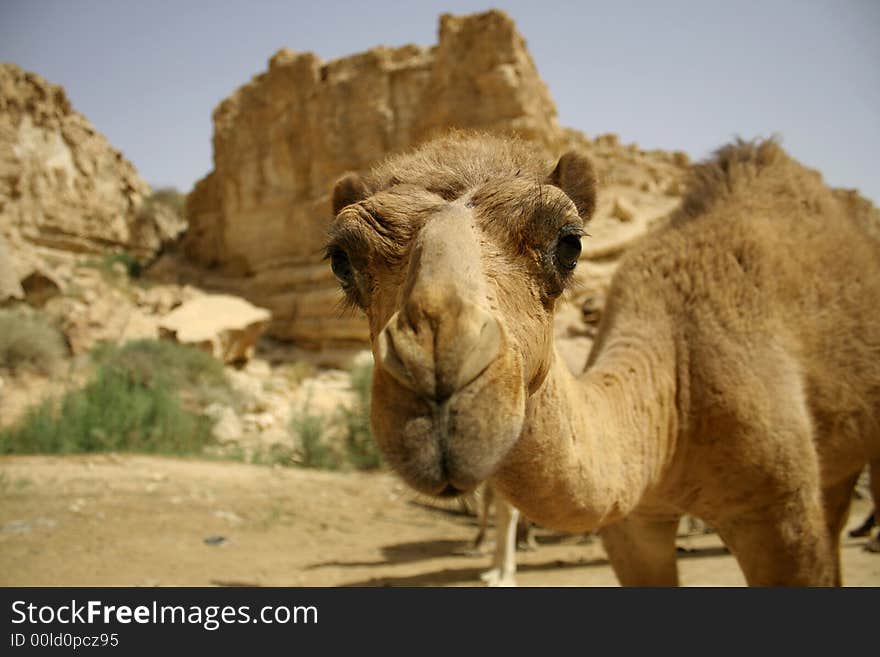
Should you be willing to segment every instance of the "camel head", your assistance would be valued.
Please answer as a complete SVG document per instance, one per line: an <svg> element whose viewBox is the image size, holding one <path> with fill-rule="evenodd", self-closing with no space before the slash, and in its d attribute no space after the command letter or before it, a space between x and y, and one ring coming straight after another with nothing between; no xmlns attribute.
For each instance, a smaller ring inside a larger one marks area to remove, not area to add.
<svg viewBox="0 0 880 657"><path fill-rule="evenodd" d="M521 433L527 397L541 385L553 360L553 314L555 302L570 281L581 250L581 235L595 205L595 177L588 159L570 151L555 164L541 158L532 144L482 135L453 135L382 163L364 178L350 173L337 182L333 195L335 218L330 226L327 256L348 302L364 311L368 318L374 359L371 424L379 446L392 467L414 488L430 495L452 496L468 491L493 474Z"/></svg>

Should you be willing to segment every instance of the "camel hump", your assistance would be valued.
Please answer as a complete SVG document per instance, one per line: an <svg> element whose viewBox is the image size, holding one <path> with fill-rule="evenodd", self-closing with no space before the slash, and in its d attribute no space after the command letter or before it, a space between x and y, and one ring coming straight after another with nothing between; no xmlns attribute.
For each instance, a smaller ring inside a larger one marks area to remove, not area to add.
<svg viewBox="0 0 880 657"><path fill-rule="evenodd" d="M718 149L711 158L692 167L680 211L674 219L680 221L703 216L711 212L717 205L732 201L742 203L751 198L773 198L777 204L786 199L796 203L802 208L821 214L829 205L836 203L832 190L825 185L819 172L802 165L790 157L773 137L768 139L747 141L739 139Z"/></svg>

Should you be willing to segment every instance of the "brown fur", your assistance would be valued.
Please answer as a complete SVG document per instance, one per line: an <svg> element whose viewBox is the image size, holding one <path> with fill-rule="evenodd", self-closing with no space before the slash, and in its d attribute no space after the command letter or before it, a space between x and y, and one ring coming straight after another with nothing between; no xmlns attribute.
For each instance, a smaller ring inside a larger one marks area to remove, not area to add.
<svg viewBox="0 0 880 657"><path fill-rule="evenodd" d="M571 152L554 168L521 142L476 135L456 135L386 162L363 181L345 181L336 196L346 200L331 228L330 254L350 300L364 309L369 318L375 358L372 420L379 443L394 468L413 486L432 495L470 490L488 477L509 501L538 523L575 533L603 527L603 541L622 584L676 584L674 537L681 514L693 513L713 525L737 557L750 584L830 584L840 582L838 542L855 479L866 462L880 457L880 325L875 318L880 299L880 247L869 211L823 186L818 175L794 162L774 142L729 145L711 162L698 166L683 210L661 231L626 256L615 278L587 371L575 380L554 352L552 327L553 305L572 277L564 264L595 203L595 179L587 159Z"/></svg>

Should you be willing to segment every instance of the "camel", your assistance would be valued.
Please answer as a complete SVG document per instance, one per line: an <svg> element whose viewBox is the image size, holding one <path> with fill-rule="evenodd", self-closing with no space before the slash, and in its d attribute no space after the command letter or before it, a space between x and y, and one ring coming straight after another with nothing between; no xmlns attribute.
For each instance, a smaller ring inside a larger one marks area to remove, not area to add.
<svg viewBox="0 0 880 657"><path fill-rule="evenodd" d="M681 210L659 230L627 253L615 274L586 369L576 377L567 370L554 348L552 318L556 302L571 283L596 200L596 176L587 156L571 150L552 163L531 144L511 138L455 133L384 161L366 175L345 174L334 187L326 257L348 303L366 313L374 358L371 424L385 459L409 486L426 494L453 497L472 490L486 479L527 517L545 527L575 533L598 529L617 578L624 585L678 585L675 536L681 514L689 513L711 524L736 558L749 585L840 585L839 542L855 481L866 462L880 458L880 229L868 212L857 212L773 141L729 144L695 168Z"/></svg>

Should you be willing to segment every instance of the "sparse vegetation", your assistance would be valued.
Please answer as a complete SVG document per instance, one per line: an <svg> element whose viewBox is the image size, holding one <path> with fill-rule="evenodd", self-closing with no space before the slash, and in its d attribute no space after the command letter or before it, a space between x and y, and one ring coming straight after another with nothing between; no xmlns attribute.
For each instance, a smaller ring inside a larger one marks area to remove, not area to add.
<svg viewBox="0 0 880 657"><path fill-rule="evenodd" d="M332 446L325 443L323 437L327 423L327 418L322 414L312 412L310 408L311 397L308 397L306 401L293 415L291 422L291 428L293 432L299 439L302 455L300 463L303 467L333 470L341 469L343 463L343 458Z"/></svg>
<svg viewBox="0 0 880 657"><path fill-rule="evenodd" d="M146 387L154 387L163 382L199 406L203 406L212 401L230 401L232 397L222 364L210 355L193 347L185 346L169 341L144 339L128 342L122 345L102 343L92 353L92 358L97 366L118 371L131 380Z"/></svg>
<svg viewBox="0 0 880 657"><path fill-rule="evenodd" d="M90 258L83 261L81 266L92 268L98 270L106 283L113 284L118 284L122 276L118 269L115 265L118 263L122 265L127 276L132 279L138 279L142 272L142 265L134 256L124 251L113 253L109 253L100 258Z"/></svg>
<svg viewBox="0 0 880 657"><path fill-rule="evenodd" d="M23 369L30 369L47 375L66 355L66 347L61 333L41 314L26 314L17 310L0 310L0 367L15 371Z"/></svg>
<svg viewBox="0 0 880 657"><path fill-rule="evenodd" d="M0 453L71 453L121 451L179 454L196 454L211 441L212 421L200 412L199 405L225 387L222 367L208 356L194 349L170 343L144 340L117 346L105 346L95 352L96 372L83 388L69 392L59 400L47 400L28 411L18 424L0 432Z"/></svg>
<svg viewBox="0 0 880 657"><path fill-rule="evenodd" d="M370 361L364 364L356 365L351 372L351 384L356 396L355 404L352 409L345 408L341 409L346 429L346 450L348 458L355 468L363 470L375 469L381 466L381 460L380 453L372 433L370 424L371 387L373 363Z"/></svg>
<svg viewBox="0 0 880 657"><path fill-rule="evenodd" d="M139 278L142 272L142 264L133 256L126 252L117 252L119 253L110 254L104 258L105 267L112 271L115 264L119 263L123 265L127 273L130 278Z"/></svg>
<svg viewBox="0 0 880 657"><path fill-rule="evenodd" d="M283 389L287 389L296 387L305 379L315 374L317 370L315 366L305 361L298 361L294 363L284 364L274 371L283 378L285 382ZM267 390L272 387L267 385Z"/></svg>
<svg viewBox="0 0 880 657"><path fill-rule="evenodd" d="M154 190L150 196L145 199L138 212L142 215L152 215L155 211L157 205L164 205L179 216L184 216L186 196L174 187L162 187Z"/></svg>
<svg viewBox="0 0 880 657"><path fill-rule="evenodd" d="M381 466L380 454L370 428L370 394L373 362L353 367L351 374L351 386L356 395L352 408L341 406L335 414L327 415L311 412L309 398L302 407L294 412L291 427L294 434L298 437L302 452L301 465L306 467L333 470L344 469L373 470ZM339 427L340 440L328 440L326 436L328 427Z"/></svg>
<svg viewBox="0 0 880 657"><path fill-rule="evenodd" d="M290 446L278 444L273 444L267 449L259 451L252 454L250 462L255 464L266 465L291 466L296 464L296 457L295 450Z"/></svg>

